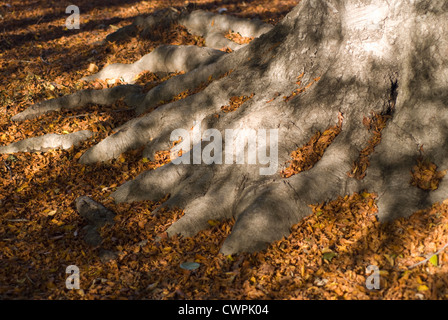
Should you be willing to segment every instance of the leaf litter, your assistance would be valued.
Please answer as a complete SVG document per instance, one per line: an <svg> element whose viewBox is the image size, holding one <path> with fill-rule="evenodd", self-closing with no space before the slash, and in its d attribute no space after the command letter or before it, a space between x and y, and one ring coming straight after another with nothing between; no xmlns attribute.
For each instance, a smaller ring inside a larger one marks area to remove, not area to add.
<svg viewBox="0 0 448 320"><path fill-rule="evenodd" d="M111 1L108 7L95 0L81 0L76 4L84 9L80 19L86 32L74 32L62 28L66 18L64 3L15 0L0 8L3 29L0 59L4 81L0 88L0 141L2 145L39 134L72 132L87 129L97 132L97 136L69 150L53 150L46 153L23 153L0 156L0 296L4 299L358 299L448 299L447 253L443 250L448 242L448 200L416 213L409 218L381 224L376 219L376 195L367 191L341 197L325 203L311 205L313 214L293 226L289 236L272 244L262 252L223 256L218 250L232 229L234 220L211 221L208 228L192 238L166 237L166 228L183 215L182 210L163 208L157 218L151 213L169 197L156 202L146 201L129 204L115 204L108 196L120 185L146 170L155 169L168 161L162 155L157 161L141 160L142 149L123 154L119 159L90 166L82 166L77 161L84 151L109 134L111 130L134 116L121 101L109 106L90 105L75 112L67 111L42 116L37 121L11 122L10 117L36 102L72 93L85 88L99 89L115 85L99 81L87 84L79 79L111 63L129 63L138 59L162 43L203 45L203 39L191 35L181 26L172 25L169 30L159 30L159 36L151 39L135 37L119 43L97 44L113 31L111 26L122 27L131 23L136 15L146 15L160 8L184 5L184 1ZM117 213L114 224L101 227L102 249L116 254L116 258L105 262L100 259L98 249L85 245L80 234L86 223L75 211L74 200L83 195L88 195ZM226 2L226 14L258 19L276 24L297 2L256 0L249 4L237 1ZM331 132L317 134L306 148L296 152L294 156L301 159L291 171L298 175L312 164L308 159L319 157L337 133L337 128L330 128ZM434 165L423 161L413 168L412 179L417 187L434 189L441 176ZM76 264L80 270L81 290L65 289L66 268ZM366 290L366 268L374 264L380 269L381 285L379 290ZM176 74L164 77L144 73L139 80L149 89ZM217 12L220 8L211 0L195 1L195 7ZM284 100L288 100L304 91L298 79L299 88ZM252 39L241 39L229 32L229 38L246 43ZM28 21L21 26L16 21Z"/></svg>

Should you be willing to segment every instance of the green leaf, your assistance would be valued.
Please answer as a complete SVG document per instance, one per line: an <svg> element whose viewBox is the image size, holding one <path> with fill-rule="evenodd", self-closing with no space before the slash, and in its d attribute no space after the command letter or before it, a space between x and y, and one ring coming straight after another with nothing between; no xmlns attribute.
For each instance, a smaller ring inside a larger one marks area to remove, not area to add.
<svg viewBox="0 0 448 320"><path fill-rule="evenodd" d="M17 160L17 158L15 156L11 155L10 154L6 160L12 162L16 162Z"/></svg>
<svg viewBox="0 0 448 320"><path fill-rule="evenodd" d="M326 260L331 261L337 254L334 252L326 252L324 253L323 254L323 259Z"/></svg>
<svg viewBox="0 0 448 320"><path fill-rule="evenodd" d="M200 264L195 262L184 262L180 264L180 266L182 269L189 270L194 270L198 268L199 268Z"/></svg>

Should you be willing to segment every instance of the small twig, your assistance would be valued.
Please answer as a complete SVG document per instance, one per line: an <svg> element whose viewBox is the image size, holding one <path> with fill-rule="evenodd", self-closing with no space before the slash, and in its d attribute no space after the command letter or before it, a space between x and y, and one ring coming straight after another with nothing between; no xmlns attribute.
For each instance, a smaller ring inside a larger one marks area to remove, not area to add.
<svg viewBox="0 0 448 320"><path fill-rule="evenodd" d="M29 221L28 219L20 218L18 219L6 219L6 221L11 222L29 222Z"/></svg>
<svg viewBox="0 0 448 320"><path fill-rule="evenodd" d="M40 25L39 24L44 17L43 15L37 22L36 25Z"/></svg>
<svg viewBox="0 0 448 320"><path fill-rule="evenodd" d="M26 278L31 282L31 284L35 285L35 284L31 279L28 274L26 274Z"/></svg>
<svg viewBox="0 0 448 320"><path fill-rule="evenodd" d="M40 58L42 62L48 65L50 65L50 63L45 60L42 56L41 54Z"/></svg>
<svg viewBox="0 0 448 320"><path fill-rule="evenodd" d="M411 269L427 262L434 256L440 254L444 249L448 247L448 243L447 243L439 250L424 260L419 262L415 264L410 266L408 269Z"/></svg>

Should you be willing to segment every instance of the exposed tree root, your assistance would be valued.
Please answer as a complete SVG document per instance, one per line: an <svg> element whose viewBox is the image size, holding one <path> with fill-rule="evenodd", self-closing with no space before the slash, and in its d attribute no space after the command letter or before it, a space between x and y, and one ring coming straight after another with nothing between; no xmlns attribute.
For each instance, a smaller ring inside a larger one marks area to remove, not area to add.
<svg viewBox="0 0 448 320"><path fill-rule="evenodd" d="M193 34L199 35L204 37L206 46L218 49L229 47L233 51L245 46L234 42L226 38L225 35L229 30L237 33L244 37L258 37L272 29L272 25L267 24L257 20L252 20L242 19L226 15L216 14L199 10L197 10L180 18L179 23L185 26Z"/></svg>
<svg viewBox="0 0 448 320"><path fill-rule="evenodd" d="M0 154L16 153L21 152L42 152L47 151L51 149L69 149L74 146L78 145L79 143L88 139L93 136L94 133L88 130L84 130L73 133L60 135L56 134L47 134L42 136L34 137L12 143L6 146L0 146Z"/></svg>
<svg viewBox="0 0 448 320"><path fill-rule="evenodd" d="M11 117L11 120L16 121L21 121L35 118L48 113L63 110L61 109L67 110L79 108L92 104L106 105L110 105L121 99L127 100L130 96L134 96L141 91L141 87L137 85L119 85L114 87L100 90L88 89L77 92L73 94L37 103L29 107L22 112Z"/></svg>
<svg viewBox="0 0 448 320"><path fill-rule="evenodd" d="M134 20L132 24L119 29L106 37L106 41L115 42L122 41L134 36L140 32L143 36L148 37L152 35L155 30L166 28L175 23L179 17L181 13L180 11L172 7L169 8L158 10L149 16L145 17L138 17Z"/></svg>
<svg viewBox="0 0 448 320"><path fill-rule="evenodd" d="M130 84L135 83L136 78L142 71L159 72L176 72L183 71L187 72L215 61L225 53L219 50L194 46L180 46L166 45L157 47L154 51L144 56L139 60L131 64L126 64L116 63L107 66L97 73L83 78L81 80L91 81L97 79L99 79L114 83L118 79Z"/></svg>
<svg viewBox="0 0 448 320"><path fill-rule="evenodd" d="M378 217L382 220L406 216L434 201L440 201L448 197L448 179L440 176L438 188L430 193L410 184L410 172L423 146L432 162L443 169L448 167L447 91L448 85L446 52L448 45L440 30L448 29L448 15L442 2L426 2L425 8L406 1L373 1L303 0L275 28L253 21L244 21L225 16L199 12L179 16L178 21L190 30L205 37L207 45L214 47L222 45L214 37L222 37L230 29L244 36L257 36L250 44L228 54L220 54L210 60L198 60L199 66L184 74L174 77L145 93L127 86L70 96L32 108L29 114L38 115L41 108L46 112L60 109L67 104L72 107L87 101L111 101L118 95L141 116L127 122L113 134L91 148L80 159L81 163L87 164L111 160L128 151L145 147L144 157L151 157L158 149L171 144L173 131L178 129L201 134L182 153L182 157L194 162L177 164L171 162L153 171L145 172L118 188L112 196L117 202L158 200L171 194L163 206L180 206L186 214L167 229L167 233L191 236L208 226L208 221L235 218L234 229L223 245L222 252L226 254L263 249L267 244L288 234L290 226L312 212L309 206L362 190L378 193ZM282 176L291 151L306 144L314 132L323 132L336 125L313 167L298 174ZM225 135L228 130L244 129L248 138L257 136L258 150L248 145L237 151L252 150L252 155L256 154L256 161L235 162L232 146L234 139ZM371 133L366 129L364 117L371 113L390 117L381 126L380 143L370 143ZM216 129L214 139L222 141L222 148L214 149L214 155L233 161L204 163L204 152L215 146L205 134L207 129ZM369 166L356 178L349 175L360 154L368 157ZM241 106L222 109L232 97L248 97ZM180 101L172 98L189 91L195 94L185 94ZM27 115L21 114L16 120L25 119ZM367 153L365 147L373 144Z"/></svg>
<svg viewBox="0 0 448 320"><path fill-rule="evenodd" d="M82 79L88 81L99 79L114 83L118 79L129 84L135 83L136 77L144 71L157 72L172 72L197 70L187 76L174 80L155 88L143 96L140 86L119 86L112 88L100 90L84 90L71 95L35 104L23 112L12 117L12 121L20 121L33 118L49 112L80 107L90 104L111 104L122 98L131 107L136 107L138 115L163 101L167 101L184 91L194 88L207 81L210 77L217 78L229 71L229 67L224 68L220 66L229 64L218 59L227 53L210 48L204 48L193 46L178 46L166 45L159 47L132 64L124 64L118 63L107 66L97 73ZM227 41L231 41L224 37L224 31L233 30L247 36L256 37L269 30L272 26L256 21L249 21L228 16L214 15L200 11L196 11L179 20L195 32L207 32L212 29L216 32L223 32L223 38ZM132 26L138 26L144 29L151 28L158 22L167 21L171 23L176 16L172 10L156 14L157 18L149 17L145 20L137 19ZM218 21L212 26L206 25L211 21ZM203 67L209 64L213 65L208 68ZM127 28L123 33L128 34ZM200 20L205 25L200 25Z"/></svg>

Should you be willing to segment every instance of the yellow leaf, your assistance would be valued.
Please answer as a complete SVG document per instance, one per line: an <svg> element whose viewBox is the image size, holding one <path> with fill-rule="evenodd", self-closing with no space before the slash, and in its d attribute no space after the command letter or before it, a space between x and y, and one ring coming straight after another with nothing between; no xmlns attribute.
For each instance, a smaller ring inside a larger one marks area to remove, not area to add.
<svg viewBox="0 0 448 320"><path fill-rule="evenodd" d="M362 192L361 195L363 198L366 198L370 196L370 193L364 192Z"/></svg>
<svg viewBox="0 0 448 320"><path fill-rule="evenodd" d="M429 260L433 266L438 266L438 257L437 255L433 255Z"/></svg>
<svg viewBox="0 0 448 320"><path fill-rule="evenodd" d="M423 292L429 290L429 288L425 285L421 285L418 287L418 291L419 291Z"/></svg>
<svg viewBox="0 0 448 320"><path fill-rule="evenodd" d="M199 254L196 254L195 257L195 262L200 262L206 260L207 260L207 258ZM199 261L196 261L197 260Z"/></svg>
<svg viewBox="0 0 448 320"><path fill-rule="evenodd" d="M390 255L384 254L384 256L388 261L391 265L392 266L394 266L394 258Z"/></svg>
<svg viewBox="0 0 448 320"><path fill-rule="evenodd" d="M208 224L211 226L215 226L219 224L219 221L215 220L208 220Z"/></svg>
<svg viewBox="0 0 448 320"><path fill-rule="evenodd" d="M146 158L142 158L142 162L145 163L149 162L150 161Z"/></svg>
<svg viewBox="0 0 448 320"><path fill-rule="evenodd" d="M57 225L58 226L64 225L63 224L63 222L56 219L52 219L51 222L52 223Z"/></svg>
<svg viewBox="0 0 448 320"><path fill-rule="evenodd" d="M79 151L81 152L76 153L74 157L72 158L75 160L79 159L83 154L83 151Z"/></svg>
<svg viewBox="0 0 448 320"><path fill-rule="evenodd" d="M20 186L17 190L17 192L19 192L23 190L27 187L28 187L28 183L26 182Z"/></svg>
<svg viewBox="0 0 448 320"><path fill-rule="evenodd" d="M46 212L47 216L52 216L56 214L57 212L57 210L50 210Z"/></svg>

